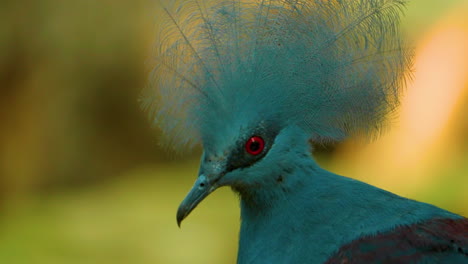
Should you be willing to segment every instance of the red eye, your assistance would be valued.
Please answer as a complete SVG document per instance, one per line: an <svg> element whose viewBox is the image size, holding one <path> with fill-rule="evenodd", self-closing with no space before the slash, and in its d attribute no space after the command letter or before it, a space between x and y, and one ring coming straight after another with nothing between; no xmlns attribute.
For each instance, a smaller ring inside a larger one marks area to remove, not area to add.
<svg viewBox="0 0 468 264"><path fill-rule="evenodd" d="M263 150L265 146L264 140L261 137L257 136L253 136L247 141L245 147L247 152L252 155L256 155L260 154Z"/></svg>

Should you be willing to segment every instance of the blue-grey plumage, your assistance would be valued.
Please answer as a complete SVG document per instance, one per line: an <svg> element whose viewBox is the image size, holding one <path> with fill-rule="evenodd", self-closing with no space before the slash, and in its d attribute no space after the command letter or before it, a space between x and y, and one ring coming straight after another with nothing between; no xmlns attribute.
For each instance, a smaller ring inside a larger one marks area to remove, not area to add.
<svg viewBox="0 0 468 264"><path fill-rule="evenodd" d="M191 145L201 143L204 149L198 179L177 212L178 224L209 194L221 186L230 186L241 196L241 224L238 263L321 263L326 261L343 246L362 237L390 231L399 226L411 225L431 219L461 219L461 217L433 206L403 198L363 183L325 171L318 166L311 155L309 142L337 141L356 134L374 137L384 130L386 117L395 110L411 64L411 51L405 48L400 36L398 22L405 0L311 0L203 1L191 0L162 5L164 15L155 56L156 63L151 86L145 93L144 106L150 109L155 120L172 140L171 145Z"/></svg>

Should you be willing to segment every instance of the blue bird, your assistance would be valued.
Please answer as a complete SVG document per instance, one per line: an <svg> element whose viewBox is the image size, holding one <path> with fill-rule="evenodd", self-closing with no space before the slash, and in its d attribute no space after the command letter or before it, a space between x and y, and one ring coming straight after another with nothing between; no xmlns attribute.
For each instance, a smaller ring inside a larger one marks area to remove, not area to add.
<svg viewBox="0 0 468 264"><path fill-rule="evenodd" d="M412 53L400 36L399 22L406 0L209 0L205 1L187 0L161 4L162 15L155 53L155 66L151 84L144 94L143 106L150 111L155 122L163 129L171 145L181 149L201 144L204 150L197 180L177 211L178 225L207 196L221 186L229 186L240 196L241 222L238 263L468 263L468 219L428 204L404 198L361 182L329 172L321 168L313 158L310 143L337 142L351 136L374 138L386 129L388 116L395 112L412 63Z"/></svg>

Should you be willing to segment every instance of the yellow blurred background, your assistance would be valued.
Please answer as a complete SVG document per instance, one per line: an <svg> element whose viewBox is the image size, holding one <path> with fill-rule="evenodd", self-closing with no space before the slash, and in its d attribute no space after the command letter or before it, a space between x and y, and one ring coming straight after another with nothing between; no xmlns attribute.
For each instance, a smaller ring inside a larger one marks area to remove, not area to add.
<svg viewBox="0 0 468 264"><path fill-rule="evenodd" d="M239 223L238 198L226 187L209 196L184 222L180 230L175 220L175 211L197 175L199 150L180 156L159 147L159 131L152 127L138 103L139 94L147 82L148 63L156 34L154 29L158 19L154 1L113 1L5 0L0 11L0 263L114 263L235 263ZM399 117L388 134L368 145L354 139L317 153L319 163L331 171L362 180L407 197L435 204L443 208L468 216L468 19L468 0L412 0L407 7L404 28L416 51L414 79L405 94Z"/></svg>

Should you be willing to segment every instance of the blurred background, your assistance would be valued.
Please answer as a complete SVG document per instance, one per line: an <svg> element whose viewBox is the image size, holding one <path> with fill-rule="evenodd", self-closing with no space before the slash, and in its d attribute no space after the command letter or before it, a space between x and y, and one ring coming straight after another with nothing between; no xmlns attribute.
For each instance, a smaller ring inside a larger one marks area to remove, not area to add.
<svg viewBox="0 0 468 264"><path fill-rule="evenodd" d="M219 190L206 199L178 229L175 219L176 209L197 176L199 149L179 156L159 146L160 132L150 124L138 101L141 90L147 82L148 66L158 18L154 0L114 1L2 0L0 14L0 263L114 263L235 263L239 223L238 199L227 187ZM359 179L404 196L431 203L468 217L468 0L413 0L407 6L404 28L416 51L414 78L405 95L399 116L389 133L369 145L352 139L344 143L317 151L317 159L322 166L336 173Z"/></svg>

